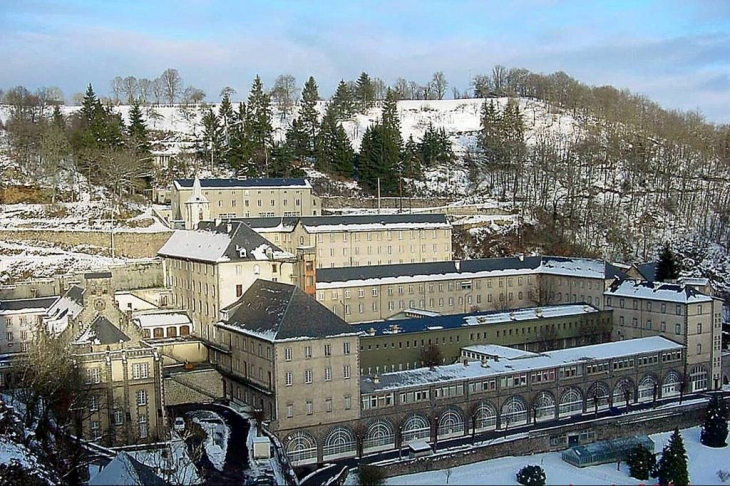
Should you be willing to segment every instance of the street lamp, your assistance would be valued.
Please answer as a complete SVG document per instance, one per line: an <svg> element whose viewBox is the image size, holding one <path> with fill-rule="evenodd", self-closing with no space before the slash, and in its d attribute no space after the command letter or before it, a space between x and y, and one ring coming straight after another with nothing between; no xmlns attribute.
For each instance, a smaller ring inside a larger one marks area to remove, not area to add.
<svg viewBox="0 0 730 486"><path fill-rule="evenodd" d="M402 447L403 437L402 433L403 429L403 425L401 423L398 427L397 448L398 446L399 461L403 460L402 459Z"/></svg>

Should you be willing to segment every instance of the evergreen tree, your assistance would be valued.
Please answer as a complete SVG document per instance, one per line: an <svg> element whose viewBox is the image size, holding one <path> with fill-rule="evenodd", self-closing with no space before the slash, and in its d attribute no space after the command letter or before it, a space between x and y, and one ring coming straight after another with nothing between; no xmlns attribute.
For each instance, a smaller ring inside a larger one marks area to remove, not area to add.
<svg viewBox="0 0 730 486"><path fill-rule="evenodd" d="M675 255L672 251L668 242L666 242L660 254L656 267L655 276L655 280L659 281L674 280L679 277L679 267L676 261Z"/></svg>
<svg viewBox="0 0 730 486"><path fill-rule="evenodd" d="M527 465L520 470L516 475L516 479L518 483L524 486L544 486L546 481L546 475L542 467L538 465Z"/></svg>
<svg viewBox="0 0 730 486"><path fill-rule="evenodd" d="M630 469L630 475L635 478L642 480L648 480L652 472L656 466L656 460L654 455L650 450L640 444L632 451L627 459L627 463Z"/></svg>
<svg viewBox="0 0 730 486"><path fill-rule="evenodd" d="M706 409L704 425L701 430L700 438L700 442L708 447L721 448L727 445L726 441L728 434L728 408L720 393L714 393L711 398Z"/></svg>
<svg viewBox="0 0 730 486"><path fill-rule="evenodd" d="M219 118L212 108L208 109L201 118L202 128L202 146L200 150L204 165L210 164L212 169L214 164L220 165L223 146L223 134Z"/></svg>
<svg viewBox="0 0 730 486"><path fill-rule="evenodd" d="M416 179L421 177L422 173L421 156L418 146L414 140L411 134L405 144L402 157L402 176L408 178L412 178Z"/></svg>
<svg viewBox="0 0 730 486"><path fill-rule="evenodd" d="M453 151L451 142L443 128L435 129L430 122L419 145L418 143L418 148L422 162L425 166L432 167L438 164L454 162L455 158Z"/></svg>
<svg viewBox="0 0 730 486"><path fill-rule="evenodd" d="M246 129L247 115L246 103L240 102L237 110L234 114L234 121L231 127L230 140L228 151L228 160L231 167L235 169L242 175L253 177L257 175L255 166L252 163L252 145L248 138Z"/></svg>
<svg viewBox="0 0 730 486"><path fill-rule="evenodd" d="M270 96L264 92L263 85L258 74L254 80L249 96L247 108L246 133L251 144L253 159L259 175L268 176L269 151L272 145L273 137L273 131L272 122L273 112L271 107Z"/></svg>
<svg viewBox="0 0 730 486"><path fill-rule="evenodd" d="M356 82L355 93L355 98L357 102L357 107L359 111L363 113L374 106L375 98L375 86L367 73L362 72Z"/></svg>
<svg viewBox="0 0 730 486"><path fill-rule="evenodd" d="M351 118L355 111L353 94L348 85L344 80L341 80L337 88L335 93L331 99L330 103L337 119L341 121L347 119Z"/></svg>
<svg viewBox="0 0 730 486"><path fill-rule="evenodd" d="M294 167L294 157L290 146L286 143L277 143L272 147L271 156L271 162L269 168L269 177L303 177L305 174L303 170Z"/></svg>
<svg viewBox="0 0 730 486"><path fill-rule="evenodd" d="M352 177L354 153L349 138L341 124L337 120L334 109L330 103L323 118L320 133L318 139L318 151L315 168L327 173L348 177Z"/></svg>
<svg viewBox="0 0 730 486"><path fill-rule="evenodd" d="M146 124L144 120L140 106L138 101L135 101L129 111L129 124L128 131L130 139L132 143L132 150L140 155L147 154L149 153L150 147Z"/></svg>
<svg viewBox="0 0 730 486"><path fill-rule="evenodd" d="M301 106L299 114L299 122L302 132L307 136L307 148L306 157L313 157L317 151L316 142L319 127L319 113L317 110L317 103L319 99L318 87L314 78L310 76L303 88Z"/></svg>
<svg viewBox="0 0 730 486"><path fill-rule="evenodd" d="M660 459L657 464L657 478L661 486L667 486L671 483L675 486L685 486L689 485L688 462L686 451L678 428L675 428L668 443L664 448Z"/></svg>
<svg viewBox="0 0 730 486"><path fill-rule="evenodd" d="M66 130L66 121L65 117L61 111L59 105L54 105L54 107L51 119L52 124L58 128L62 130Z"/></svg>
<svg viewBox="0 0 730 486"><path fill-rule="evenodd" d="M232 129L232 125L234 121L234 113L230 98L229 90L224 90L222 99L218 111L218 118L220 123L222 136L222 147L224 150L229 147Z"/></svg>
<svg viewBox="0 0 730 486"><path fill-rule="evenodd" d="M286 143L294 159L301 161L309 157L311 145L309 139L309 134L302 125L301 118L297 117L293 121L285 136L286 138Z"/></svg>

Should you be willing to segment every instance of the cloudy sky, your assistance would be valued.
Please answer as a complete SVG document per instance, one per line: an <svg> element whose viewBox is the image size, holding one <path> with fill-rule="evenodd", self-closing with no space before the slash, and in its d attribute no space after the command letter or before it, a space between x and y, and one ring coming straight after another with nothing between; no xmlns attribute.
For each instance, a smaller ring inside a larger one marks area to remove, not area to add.
<svg viewBox="0 0 730 486"><path fill-rule="evenodd" d="M392 84L398 76L426 83L434 71L443 71L450 85L465 90L472 75L489 72L495 63L545 73L563 71L584 83L595 85L609 84L643 94L669 109L700 110L709 121L730 124L730 0L589 1L529 0L348 0L239 0L155 0L151 1L89 0L0 0L0 89L22 84L30 89L53 85L60 86L68 98L91 82L98 93L107 94L113 76L157 77L167 67L177 67L185 83L204 89L214 102L223 86L231 86L244 98L256 73L269 87L278 74L292 73L300 86L310 74L317 80L322 95L329 96L340 79L354 79L363 70Z"/></svg>

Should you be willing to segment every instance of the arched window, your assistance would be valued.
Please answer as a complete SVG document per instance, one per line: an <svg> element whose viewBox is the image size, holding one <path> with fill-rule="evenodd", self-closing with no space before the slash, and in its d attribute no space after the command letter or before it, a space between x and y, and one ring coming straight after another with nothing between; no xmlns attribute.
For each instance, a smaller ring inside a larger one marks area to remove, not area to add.
<svg viewBox="0 0 730 486"><path fill-rule="evenodd" d="M403 425L402 434L403 445L411 442L430 438L430 424L427 418L419 414L414 414L407 418Z"/></svg>
<svg viewBox="0 0 730 486"><path fill-rule="evenodd" d="M475 421L474 425L477 430L491 430L496 428L497 418L496 408L488 402L480 402L475 411Z"/></svg>
<svg viewBox="0 0 730 486"><path fill-rule="evenodd" d="M253 271L254 275L260 275L260 265L256 264L255 264L253 268Z"/></svg>
<svg viewBox="0 0 730 486"><path fill-rule="evenodd" d="M286 452L289 459L292 464L306 464L316 462L317 458L317 444L315 439L309 433L298 431L291 435L286 445Z"/></svg>
<svg viewBox="0 0 730 486"><path fill-rule="evenodd" d="M634 386L632 381L627 378L623 378L614 386L612 397L614 406L625 405L630 402L634 395Z"/></svg>
<svg viewBox="0 0 730 486"><path fill-rule="evenodd" d="M553 397L550 393L543 391L538 394L534 401L533 405L534 415L537 420L549 420L555 418L555 401Z"/></svg>
<svg viewBox="0 0 730 486"><path fill-rule="evenodd" d="M356 439L353 433L348 427L338 426L332 429L325 440L323 451L323 457L327 458L353 456L356 455Z"/></svg>
<svg viewBox="0 0 730 486"><path fill-rule="evenodd" d="M441 413L438 424L438 436L441 437L459 435L463 434L464 428L464 420L460 411L454 408L450 408Z"/></svg>
<svg viewBox="0 0 730 486"><path fill-rule="evenodd" d="M651 375L646 375L640 380L638 388L638 402L644 402L651 401L658 397L658 383L655 377Z"/></svg>
<svg viewBox="0 0 730 486"><path fill-rule="evenodd" d="M527 408L523 399L518 396L512 396L505 401L501 410L501 424L503 428L514 427L512 426L522 425L527 423Z"/></svg>
<svg viewBox="0 0 730 486"><path fill-rule="evenodd" d="M583 398L580 390L576 388L572 387L563 392L561 396L559 406L559 416L567 416L579 414L583 412Z"/></svg>
<svg viewBox="0 0 730 486"><path fill-rule="evenodd" d="M363 449L388 449L394 447L395 443L395 437L393 425L387 420L383 419L379 419L369 424L367 431L367 435L363 443Z"/></svg>
<svg viewBox="0 0 730 486"><path fill-rule="evenodd" d="M675 371L671 371L666 374L662 383L662 396L663 398L675 396L679 395L681 391L681 379L679 374Z"/></svg>
<svg viewBox="0 0 730 486"><path fill-rule="evenodd" d="M602 382L594 382L589 388L586 394L586 410L596 409L600 410L609 406L609 402L610 392L608 386Z"/></svg>

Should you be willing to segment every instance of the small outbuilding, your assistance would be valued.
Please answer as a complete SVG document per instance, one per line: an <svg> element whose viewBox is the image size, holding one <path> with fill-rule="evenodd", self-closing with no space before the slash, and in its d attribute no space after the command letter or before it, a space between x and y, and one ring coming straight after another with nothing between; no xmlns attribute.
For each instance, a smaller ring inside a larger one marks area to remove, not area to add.
<svg viewBox="0 0 730 486"><path fill-rule="evenodd" d="M575 446L563 451L562 455L562 459L570 464L579 467L584 467L613 462L620 460L626 460L631 452L638 446L643 446L654 453L655 445L651 438L645 435L636 436L617 438L583 445Z"/></svg>

